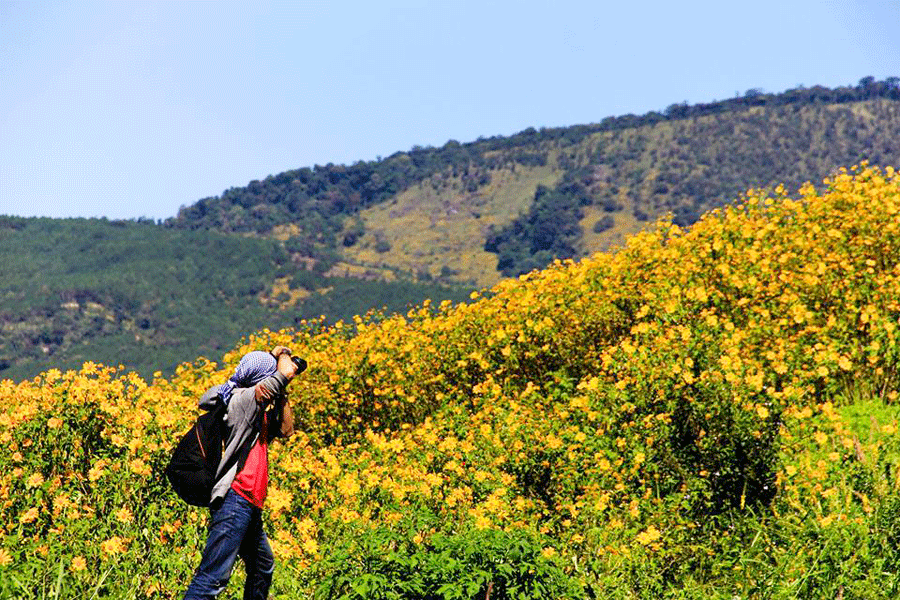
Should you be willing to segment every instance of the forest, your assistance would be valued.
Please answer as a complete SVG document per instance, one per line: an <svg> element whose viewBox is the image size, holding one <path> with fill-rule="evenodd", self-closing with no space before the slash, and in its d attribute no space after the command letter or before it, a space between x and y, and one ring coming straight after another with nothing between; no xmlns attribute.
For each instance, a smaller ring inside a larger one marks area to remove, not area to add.
<svg viewBox="0 0 900 600"><path fill-rule="evenodd" d="M401 311L427 297L460 300L471 290L412 280L380 281L327 277L292 261L289 252L276 240L229 235L216 232L167 229L148 222L2 217L0 221L0 275L4 281L0 298L0 377L27 378L46 368L77 368L87 360L126 365L148 377L158 370L170 373L190 354L212 356L255 330L292 326L327 315L330 323L383 307L390 312Z"/></svg>

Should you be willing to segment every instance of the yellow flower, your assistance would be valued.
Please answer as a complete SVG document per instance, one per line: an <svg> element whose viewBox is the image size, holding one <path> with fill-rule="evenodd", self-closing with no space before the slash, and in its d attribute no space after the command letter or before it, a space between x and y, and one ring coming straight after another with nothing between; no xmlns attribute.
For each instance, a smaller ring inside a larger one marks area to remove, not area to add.
<svg viewBox="0 0 900 600"><path fill-rule="evenodd" d="M6 566L10 564L12 560L11 556L4 548L0 548L0 566Z"/></svg>
<svg viewBox="0 0 900 600"><path fill-rule="evenodd" d="M145 477L151 475L151 470L149 466L140 459L135 459L129 462L129 469L134 473Z"/></svg>
<svg viewBox="0 0 900 600"><path fill-rule="evenodd" d="M28 524L33 522L37 519L39 512L36 507L32 507L23 514L20 518L20 522L24 524Z"/></svg>
<svg viewBox="0 0 900 600"><path fill-rule="evenodd" d="M27 479L26 486L29 488L35 488L41 486L45 481L41 473L35 472Z"/></svg>
<svg viewBox="0 0 900 600"><path fill-rule="evenodd" d="M114 536L101 543L101 550L104 554L109 556L122 553L127 549L126 540L118 536Z"/></svg>
<svg viewBox="0 0 900 600"><path fill-rule="evenodd" d="M52 417L47 420L47 426L52 429L56 429L62 425L62 420L56 417Z"/></svg>
<svg viewBox="0 0 900 600"><path fill-rule="evenodd" d="M337 489L342 495L349 498L355 496L360 491L360 487L356 479L353 475L347 474L337 483Z"/></svg>
<svg viewBox="0 0 900 600"><path fill-rule="evenodd" d="M474 479L478 482L483 482L491 477L491 473L483 470L477 470L474 475Z"/></svg>
<svg viewBox="0 0 900 600"><path fill-rule="evenodd" d="M636 536L636 540L641 544L646 546L659 540L661 536L660 532L654 525L650 525L647 529L643 531Z"/></svg>
<svg viewBox="0 0 900 600"><path fill-rule="evenodd" d="M129 523L133 521L133 516L131 512L128 507L123 507L115 513L116 519L123 523Z"/></svg>
<svg viewBox="0 0 900 600"><path fill-rule="evenodd" d="M72 571L83 571L86 567L86 563L85 558L80 555L73 557L71 564Z"/></svg>
<svg viewBox="0 0 900 600"><path fill-rule="evenodd" d="M311 538L307 538L302 544L302 548L304 552L310 555L315 555L318 551L319 547L317 541Z"/></svg>
<svg viewBox="0 0 900 600"><path fill-rule="evenodd" d="M104 461L100 461L99 463L91 468L88 473L88 477L91 482L97 481L105 472L103 465L101 463Z"/></svg>

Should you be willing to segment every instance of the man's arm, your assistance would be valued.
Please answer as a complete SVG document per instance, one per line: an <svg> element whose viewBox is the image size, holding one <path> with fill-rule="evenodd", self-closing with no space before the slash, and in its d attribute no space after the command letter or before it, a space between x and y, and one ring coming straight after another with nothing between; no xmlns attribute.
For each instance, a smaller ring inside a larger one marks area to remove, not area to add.
<svg viewBox="0 0 900 600"><path fill-rule="evenodd" d="M286 385L297 375L298 367L291 359L290 353L285 348L283 352L273 352L277 359L277 373L256 385L255 395L257 403L265 405L273 401L275 402L274 415L274 421L269 431L269 442L276 437L289 437L293 432L293 415L285 393Z"/></svg>
<svg viewBox="0 0 900 600"><path fill-rule="evenodd" d="M293 416L292 409L285 394L275 400L274 406L270 413L272 420L268 429L268 442L278 438L289 438L294 432Z"/></svg>

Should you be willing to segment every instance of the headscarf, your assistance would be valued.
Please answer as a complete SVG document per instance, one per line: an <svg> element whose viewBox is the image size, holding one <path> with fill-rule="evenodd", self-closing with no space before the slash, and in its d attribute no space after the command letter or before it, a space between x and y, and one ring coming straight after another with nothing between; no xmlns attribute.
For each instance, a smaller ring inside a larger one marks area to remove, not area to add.
<svg viewBox="0 0 900 600"><path fill-rule="evenodd" d="M250 388L270 376L275 374L277 370L277 361L271 353L260 351L253 351L244 355L231 378L224 384L220 385L218 393L227 405L235 388Z"/></svg>

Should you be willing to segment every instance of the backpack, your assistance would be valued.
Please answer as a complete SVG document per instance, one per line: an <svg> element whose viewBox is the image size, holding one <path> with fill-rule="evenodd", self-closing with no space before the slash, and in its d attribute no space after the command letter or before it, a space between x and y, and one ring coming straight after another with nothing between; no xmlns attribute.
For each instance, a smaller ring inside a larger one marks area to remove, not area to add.
<svg viewBox="0 0 900 600"><path fill-rule="evenodd" d="M179 441L165 470L165 474L173 489L180 498L189 504L196 506L209 506L226 436L226 427L224 420L227 410L226 405L220 398L214 408L199 416L196 422Z"/></svg>

